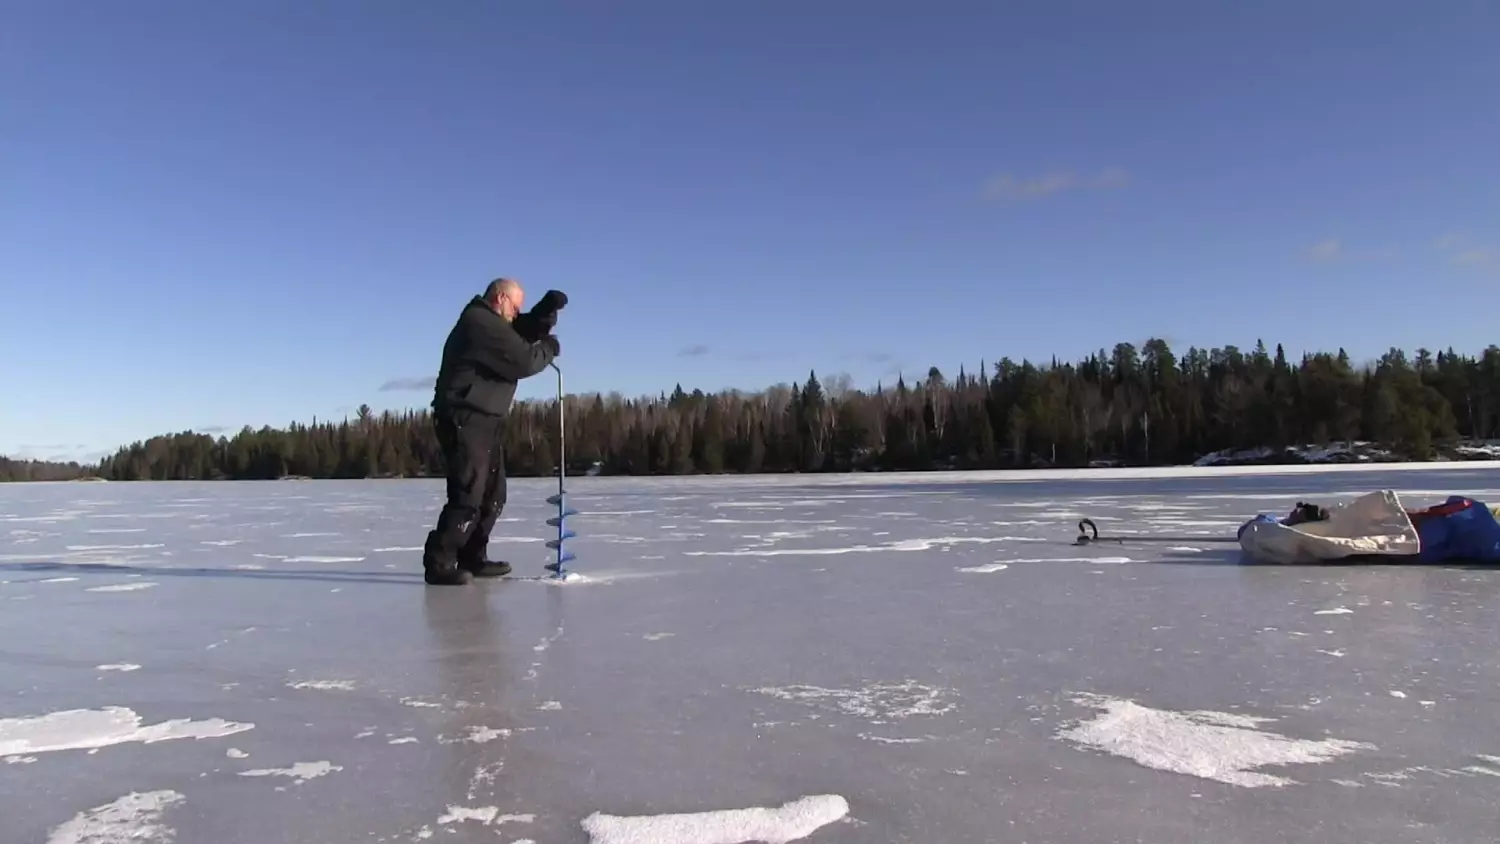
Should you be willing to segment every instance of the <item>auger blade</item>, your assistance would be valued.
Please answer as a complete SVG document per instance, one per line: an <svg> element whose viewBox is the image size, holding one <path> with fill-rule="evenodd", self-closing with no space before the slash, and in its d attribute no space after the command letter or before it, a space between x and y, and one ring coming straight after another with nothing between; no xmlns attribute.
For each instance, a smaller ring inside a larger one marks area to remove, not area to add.
<svg viewBox="0 0 1500 844"><path fill-rule="evenodd" d="M577 557L570 552L564 551L559 559L548 563L543 567L547 570L556 572L560 570L562 564L575 560Z"/></svg>
<svg viewBox="0 0 1500 844"><path fill-rule="evenodd" d="M561 516L557 516L550 518L546 521L546 524L553 527L560 527L568 516L578 515L576 511L569 510L564 512Z"/></svg>
<svg viewBox="0 0 1500 844"><path fill-rule="evenodd" d="M554 550L561 548L565 540L569 539L576 538L577 534L570 530L565 530L561 537L549 540L544 544L548 548Z"/></svg>
<svg viewBox="0 0 1500 844"><path fill-rule="evenodd" d="M546 498L546 503L553 505L559 505L565 500L566 494L565 490Z"/></svg>

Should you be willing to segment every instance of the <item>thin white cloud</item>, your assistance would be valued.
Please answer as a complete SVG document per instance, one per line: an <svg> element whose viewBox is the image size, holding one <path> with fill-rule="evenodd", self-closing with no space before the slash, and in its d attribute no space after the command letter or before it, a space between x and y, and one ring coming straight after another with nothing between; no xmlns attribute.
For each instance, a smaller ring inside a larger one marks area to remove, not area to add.
<svg viewBox="0 0 1500 844"><path fill-rule="evenodd" d="M1397 251L1391 248L1369 249L1351 248L1346 241L1338 237L1327 237L1312 244L1301 251L1302 258L1313 263L1328 264L1360 263L1388 261L1397 257Z"/></svg>
<svg viewBox="0 0 1500 844"><path fill-rule="evenodd" d="M1472 268L1488 268L1500 266L1500 251L1490 245L1477 242L1469 235L1461 233L1451 233L1438 238L1434 244L1434 248L1445 256L1450 263L1457 266Z"/></svg>
<svg viewBox="0 0 1500 844"><path fill-rule="evenodd" d="M1308 258L1313 261L1322 262L1334 261L1341 257L1344 251L1342 241L1337 238L1329 238L1318 242L1309 247L1306 253Z"/></svg>
<svg viewBox="0 0 1500 844"><path fill-rule="evenodd" d="M1495 262L1496 256L1495 250L1488 248L1477 248L1463 251L1451 257L1454 264L1466 266L1488 266Z"/></svg>
<svg viewBox="0 0 1500 844"><path fill-rule="evenodd" d="M1003 174L989 181L984 190L985 198L991 200L1027 200L1043 198L1069 191L1088 190L1116 190L1126 188L1130 183L1129 173L1119 168L1107 168L1094 177L1082 177L1072 171L1061 171L1028 178L1022 178L1010 173Z"/></svg>

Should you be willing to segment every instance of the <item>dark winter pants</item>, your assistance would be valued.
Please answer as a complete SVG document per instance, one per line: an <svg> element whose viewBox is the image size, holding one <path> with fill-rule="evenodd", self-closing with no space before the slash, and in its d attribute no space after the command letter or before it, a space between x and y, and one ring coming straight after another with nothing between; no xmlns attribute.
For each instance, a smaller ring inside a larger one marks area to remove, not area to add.
<svg viewBox="0 0 1500 844"><path fill-rule="evenodd" d="M461 408L460 410L436 413L434 421L437 439L447 467L446 502L439 515L435 529L429 533L425 546L424 565L430 568L451 568L455 563L464 567L477 567L483 563L491 531L506 501L506 482L503 445L505 419Z"/></svg>

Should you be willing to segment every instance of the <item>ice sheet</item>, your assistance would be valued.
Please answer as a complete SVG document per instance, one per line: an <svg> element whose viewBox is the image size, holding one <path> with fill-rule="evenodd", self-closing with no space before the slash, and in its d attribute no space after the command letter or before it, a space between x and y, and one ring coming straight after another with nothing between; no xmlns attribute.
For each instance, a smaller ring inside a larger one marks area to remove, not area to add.
<svg viewBox="0 0 1500 844"><path fill-rule="evenodd" d="M492 552L532 579L431 589L420 582L420 542L440 506L441 481L13 485L0 488L0 617L7 633L0 660L0 815L17 841L85 842L135 834L231 844L361 840L634 841L645 835L692 844L736 840L1015 842L1196 844L1209 828L1217 844L1264 844L1297 830L1337 828L1347 840L1480 841L1492 831L1500 746L1491 714L1500 708L1500 573L1456 567L1274 567L1241 565L1225 536L1252 513L1389 486L1426 504L1453 492L1500 500L1493 469L1467 463L1453 470L1185 470L1136 479L1123 472L570 480L579 583L543 589L551 481L514 480ZM1072 546L1082 515L1112 534L1171 535L1173 542Z"/></svg>

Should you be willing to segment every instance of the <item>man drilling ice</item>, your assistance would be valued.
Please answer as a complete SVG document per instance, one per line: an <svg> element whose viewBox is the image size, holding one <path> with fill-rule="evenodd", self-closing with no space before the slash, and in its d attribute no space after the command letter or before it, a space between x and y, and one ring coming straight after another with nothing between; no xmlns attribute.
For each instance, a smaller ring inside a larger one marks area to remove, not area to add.
<svg viewBox="0 0 1500 844"><path fill-rule="evenodd" d="M568 303L565 293L549 289L529 312L522 313L525 296L522 286L511 278L498 278L465 306L445 341L432 404L436 435L446 466L446 501L424 546L425 582L430 585L463 585L475 577L501 577L513 568L506 562L487 560L489 536L506 502L504 437L508 415L519 381L542 372L560 353L559 341L552 334L560 310Z"/></svg>

